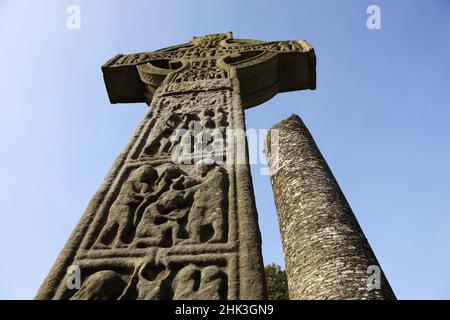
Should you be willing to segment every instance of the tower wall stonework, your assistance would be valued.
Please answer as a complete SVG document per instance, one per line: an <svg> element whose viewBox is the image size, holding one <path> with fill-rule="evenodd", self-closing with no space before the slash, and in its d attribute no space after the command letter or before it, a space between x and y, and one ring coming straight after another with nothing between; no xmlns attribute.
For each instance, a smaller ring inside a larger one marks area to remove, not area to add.
<svg viewBox="0 0 450 320"><path fill-rule="evenodd" d="M266 143L266 153L271 169L271 181L276 203L288 278L290 299L395 299L395 296L387 280L381 271L380 289L368 289L368 280L372 273L368 273L368 268L379 264L335 178L305 125L298 116L294 115L277 124L270 130Z"/></svg>

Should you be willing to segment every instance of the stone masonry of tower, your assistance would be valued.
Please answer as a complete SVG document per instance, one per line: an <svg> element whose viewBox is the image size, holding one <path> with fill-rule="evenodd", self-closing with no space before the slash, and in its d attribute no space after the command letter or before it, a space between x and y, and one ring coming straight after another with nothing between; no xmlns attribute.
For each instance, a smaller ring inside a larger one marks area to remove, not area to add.
<svg viewBox="0 0 450 320"><path fill-rule="evenodd" d="M287 119L277 124L270 130L266 143L266 152L272 172L271 179L278 215L288 278L289 294L291 299L395 299L395 296L366 238L330 169L322 156L309 131L297 115L293 115ZM367 287L371 284L372 268L380 271L379 280L379 287ZM271 138L276 133L276 139Z"/></svg>

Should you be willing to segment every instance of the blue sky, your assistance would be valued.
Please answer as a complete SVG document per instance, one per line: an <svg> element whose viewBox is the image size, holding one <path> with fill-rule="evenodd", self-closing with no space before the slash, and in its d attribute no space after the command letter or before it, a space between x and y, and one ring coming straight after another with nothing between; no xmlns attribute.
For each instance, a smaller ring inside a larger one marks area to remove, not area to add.
<svg viewBox="0 0 450 320"><path fill-rule="evenodd" d="M344 192L398 297L404 299L450 299L450 285L450 1L364 1L236 1L36 1L0 0L0 95L0 178L0 299L29 299L33 297L88 203L117 155L147 111L145 104L109 105L99 66L115 54L148 51L188 41L195 35L232 31L235 37L268 40L306 39L315 47L317 58L317 90L284 93L257 107L246 111L247 127L266 129L293 113L299 114L309 128ZM262 236L264 260L284 265L275 209L268 177L260 175L258 166L252 166ZM381 30L370 30L366 28L367 6L375 4L381 8ZM73 3L81 8L81 30L68 30L66 8Z"/></svg>

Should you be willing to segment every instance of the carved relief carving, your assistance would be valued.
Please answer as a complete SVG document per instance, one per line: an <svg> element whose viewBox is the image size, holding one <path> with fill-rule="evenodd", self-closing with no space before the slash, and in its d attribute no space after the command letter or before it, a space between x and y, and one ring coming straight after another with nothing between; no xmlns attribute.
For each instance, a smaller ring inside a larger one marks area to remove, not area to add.
<svg viewBox="0 0 450 320"><path fill-rule="evenodd" d="M233 39L231 33L223 34L209 35L201 37L196 37L190 42L183 45L171 47L157 51L124 55L120 56L116 60L111 62L111 66L135 65L145 63L152 60L165 59L182 59L186 60L204 58L217 58L239 53L252 51L295 52L307 52L313 49L307 42L302 40L298 41L283 41L269 42L246 39Z"/></svg>
<svg viewBox="0 0 450 320"><path fill-rule="evenodd" d="M225 299L227 296L227 275L218 267L214 265L201 268L191 264L178 271L172 285L174 293L173 300L180 300L191 299L202 300L214 300Z"/></svg>
<svg viewBox="0 0 450 320"><path fill-rule="evenodd" d="M168 164L157 170L147 165L142 166L134 170L128 179L123 185L116 199L110 207L106 222L93 245L93 249L121 248L130 247L143 248L155 246L160 247L170 247L176 244L187 244L221 242L226 238L227 225L228 193L229 184L226 170L218 165L200 162L194 166L189 174L176 165Z"/></svg>
<svg viewBox="0 0 450 320"><path fill-rule="evenodd" d="M214 260L200 263L180 263L170 264L157 262L151 257L138 260L130 274L127 270L95 270L84 280L81 288L70 297L71 300L133 300L188 299L192 300L199 299L217 300L228 298L228 276L226 270L226 265Z"/></svg>
<svg viewBox="0 0 450 320"><path fill-rule="evenodd" d="M108 217L105 225L97 239L94 245L95 248L100 248L105 246L120 247L126 246L130 241L130 236L134 227L135 218L139 211L141 203L152 194L152 185L155 179L157 173L154 169L147 165L139 168L134 171L123 185L117 198L110 207Z"/></svg>

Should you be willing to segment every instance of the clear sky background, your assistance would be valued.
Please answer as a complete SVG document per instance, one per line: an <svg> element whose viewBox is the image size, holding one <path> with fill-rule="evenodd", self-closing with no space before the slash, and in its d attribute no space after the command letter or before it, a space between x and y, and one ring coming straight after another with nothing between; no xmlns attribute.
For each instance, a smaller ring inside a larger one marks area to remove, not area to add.
<svg viewBox="0 0 450 320"><path fill-rule="evenodd" d="M267 129L293 113L299 114L309 128L351 205L397 296L402 299L450 299L450 1L419 1L344 0L340 1L197 1L36 1L0 0L0 299L31 299L46 275L113 161L147 111L146 104L109 105L100 66L115 54L148 51L188 41L195 35L233 31L235 37L268 40L306 39L315 47L317 58L317 90L284 93L257 107L246 111L247 127ZM284 265L275 207L268 177L260 175L258 166L253 166L252 171L263 240L264 262ZM366 27L367 7L373 3L381 7L381 30L370 30ZM72 3L81 8L81 30L70 30L66 28L67 8Z"/></svg>

